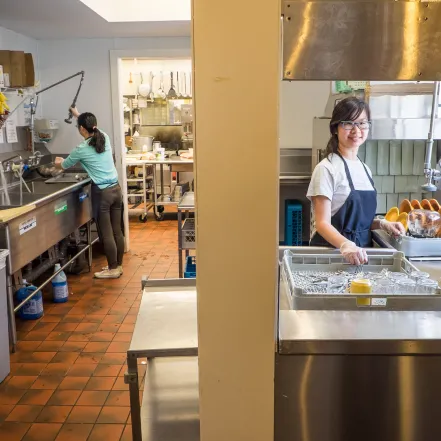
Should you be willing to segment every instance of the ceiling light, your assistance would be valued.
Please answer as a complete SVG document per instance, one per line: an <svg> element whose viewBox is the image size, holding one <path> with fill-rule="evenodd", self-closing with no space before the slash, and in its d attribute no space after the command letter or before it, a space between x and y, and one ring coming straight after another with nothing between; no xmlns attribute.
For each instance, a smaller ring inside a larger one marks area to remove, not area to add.
<svg viewBox="0 0 441 441"><path fill-rule="evenodd" d="M186 21L191 21L191 0L126 0L122 1L116 0L79 0L108 22L135 22Z"/></svg>

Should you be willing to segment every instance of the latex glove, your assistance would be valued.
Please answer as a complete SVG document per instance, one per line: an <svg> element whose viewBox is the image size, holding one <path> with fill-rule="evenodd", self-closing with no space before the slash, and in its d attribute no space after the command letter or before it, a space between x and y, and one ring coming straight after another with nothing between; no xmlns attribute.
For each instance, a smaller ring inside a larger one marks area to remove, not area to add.
<svg viewBox="0 0 441 441"><path fill-rule="evenodd" d="M340 248L340 252L347 262L353 265L361 265L367 263L368 259L366 251L362 248L358 247L355 243L350 241L347 241L342 244Z"/></svg>
<svg viewBox="0 0 441 441"><path fill-rule="evenodd" d="M398 237L406 234L406 231L404 227L401 222L390 222L384 219L380 219L380 229L393 236Z"/></svg>

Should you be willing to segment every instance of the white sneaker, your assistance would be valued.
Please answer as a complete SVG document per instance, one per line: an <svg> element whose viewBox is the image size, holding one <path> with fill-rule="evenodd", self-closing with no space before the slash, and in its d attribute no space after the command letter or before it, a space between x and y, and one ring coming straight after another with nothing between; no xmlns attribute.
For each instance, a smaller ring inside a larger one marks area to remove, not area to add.
<svg viewBox="0 0 441 441"><path fill-rule="evenodd" d="M120 272L121 275L123 275L123 268L122 266L118 266L117 268ZM102 271L105 271L109 269L108 266L106 266L102 268Z"/></svg>
<svg viewBox="0 0 441 441"><path fill-rule="evenodd" d="M98 272L94 274L95 278L102 279L116 279L120 277L121 275L121 273L119 269L118 268L116 269L106 269L100 272Z"/></svg>

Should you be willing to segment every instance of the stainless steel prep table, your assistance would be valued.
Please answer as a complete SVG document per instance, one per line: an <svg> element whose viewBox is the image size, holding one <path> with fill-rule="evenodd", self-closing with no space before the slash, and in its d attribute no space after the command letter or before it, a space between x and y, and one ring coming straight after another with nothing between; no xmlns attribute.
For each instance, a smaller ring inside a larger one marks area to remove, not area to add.
<svg viewBox="0 0 441 441"><path fill-rule="evenodd" d="M129 384L133 441L142 441L141 416L138 376L138 358L144 358L148 359L170 357L196 357L198 353L197 318L197 308L195 279L145 280L142 285L143 293L140 308L130 346L127 352L127 359L128 369L125 375L125 382ZM149 424L146 433L149 437L143 439L151 441L160 439L151 434L158 432L153 428L159 426L158 413L152 410L152 396L146 398L150 411L146 420ZM164 365L157 361L149 361L148 372L152 369L154 370L146 375L146 390L151 392L156 380L151 381L156 365L159 370L162 366L175 372L181 362L174 362L175 368L168 364ZM187 403L194 412L195 402ZM183 415L187 412L185 404L182 409ZM195 432L190 430L189 437ZM179 436L179 427L175 433ZM183 380L192 383L191 379ZM195 441L191 436L188 440ZM174 419L179 419L175 414ZM173 425L173 420L168 422ZM159 434L163 433L158 428Z"/></svg>
<svg viewBox="0 0 441 441"><path fill-rule="evenodd" d="M441 409L436 404L441 393L441 385L438 379L441 368L441 312L421 311L383 311L373 310L353 311L289 310L287 306L285 286L281 280L279 294L278 337L275 372L275 441L342 441L346 440L369 441L430 441L439 439ZM411 262L435 276L441 271L441 263ZM322 249L322 253L335 253L335 250ZM393 251L375 249L376 253ZM306 249L296 249L302 252L311 252Z"/></svg>
<svg viewBox="0 0 441 441"><path fill-rule="evenodd" d="M185 256L188 257L190 249L196 249L196 242L195 229L193 232L194 242L185 245L185 249L183 246L183 220L182 215L184 212L184 223L188 217L188 212L194 212L195 209L194 192L186 192L180 201L178 205L178 237L179 271L179 277L182 278L183 276L183 263L182 254L185 250Z"/></svg>

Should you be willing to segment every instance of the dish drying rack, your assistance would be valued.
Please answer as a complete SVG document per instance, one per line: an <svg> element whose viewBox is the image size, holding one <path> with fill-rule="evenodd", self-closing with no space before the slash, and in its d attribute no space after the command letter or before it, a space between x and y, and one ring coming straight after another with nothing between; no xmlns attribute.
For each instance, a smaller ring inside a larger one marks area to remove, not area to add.
<svg viewBox="0 0 441 441"><path fill-rule="evenodd" d="M410 258L425 257L437 257L441 258L441 238L420 238L409 236L400 236L398 239L381 230L373 231L373 240L382 247L387 248L393 248L404 253L406 257Z"/></svg>
<svg viewBox="0 0 441 441"><path fill-rule="evenodd" d="M281 266L281 283L285 285L285 289L280 290L286 292L290 309L303 310L342 310L379 309L413 311L426 311L441 310L441 297L439 289L436 294L419 293L407 294L374 293L370 294L353 294L345 292L339 293L328 293L325 284L319 282L334 275L347 275L349 279L356 276L357 268L346 263L341 255L321 254L299 254L286 249ZM390 255L382 255L368 254L369 262L363 268L363 272L379 274L383 271L410 273L419 270L407 260L402 252L396 252Z"/></svg>

